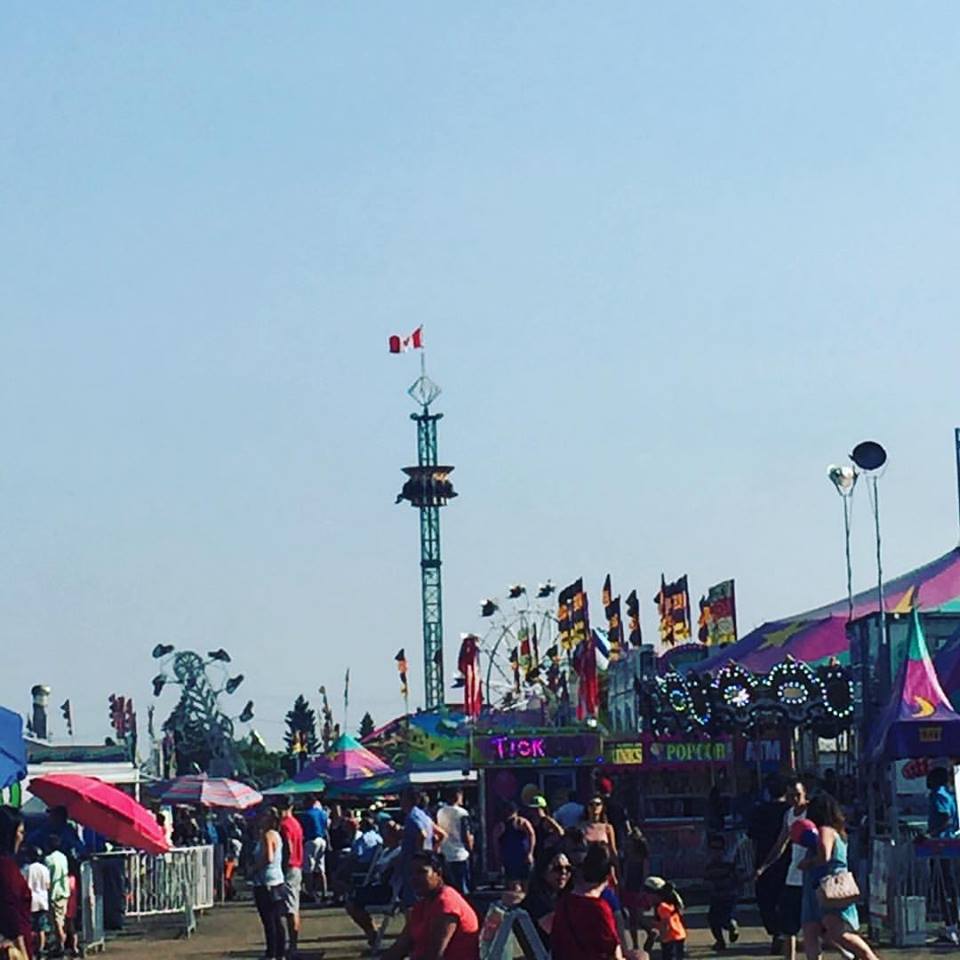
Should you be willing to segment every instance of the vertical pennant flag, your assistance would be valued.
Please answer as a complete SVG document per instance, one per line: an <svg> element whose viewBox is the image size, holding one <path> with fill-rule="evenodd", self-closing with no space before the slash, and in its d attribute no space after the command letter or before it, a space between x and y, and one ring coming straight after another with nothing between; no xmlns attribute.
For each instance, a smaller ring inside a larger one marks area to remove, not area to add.
<svg viewBox="0 0 960 960"><path fill-rule="evenodd" d="M538 642L538 635L536 623L531 625L531 663L526 676L526 682L531 683L540 679L540 656Z"/></svg>
<svg viewBox="0 0 960 960"><path fill-rule="evenodd" d="M520 681L520 675L519 652L518 647L515 647L511 650L509 658L513 675L514 693L519 696L521 692Z"/></svg>
<svg viewBox="0 0 960 960"><path fill-rule="evenodd" d="M408 680L408 665L404 648L401 648L395 656L395 661L397 666L401 687L401 691L404 697L407 697L409 693Z"/></svg>
<svg viewBox="0 0 960 960"><path fill-rule="evenodd" d="M737 641L737 633L734 579L730 579L710 587L707 593L700 601L699 631L698 636L703 643L713 646L726 646Z"/></svg>
<svg viewBox="0 0 960 960"><path fill-rule="evenodd" d="M458 657L458 668L464 679L464 706L466 717L476 720L480 715L482 707L482 691L479 673L479 638L473 634L464 634L462 638L461 648Z"/></svg>
<svg viewBox="0 0 960 960"><path fill-rule="evenodd" d="M574 597L582 592L582 578L562 589L558 595L558 642L563 650L568 651L575 645L573 638L573 611Z"/></svg>
<svg viewBox="0 0 960 960"><path fill-rule="evenodd" d="M532 664L531 647L528 628L524 625L519 628L517 636L518 638L519 658L518 665L524 680Z"/></svg>
<svg viewBox="0 0 960 960"><path fill-rule="evenodd" d="M612 594L611 577L609 573L605 577L602 589L602 602L608 627L608 656L611 661L618 659L623 638L620 609L620 597L613 598Z"/></svg>
<svg viewBox="0 0 960 960"><path fill-rule="evenodd" d="M596 652L596 640L591 630L588 635L578 646L574 654L574 668L578 676L578 688L577 719L581 721L589 717L596 717L599 705L599 685Z"/></svg>
<svg viewBox="0 0 960 960"><path fill-rule="evenodd" d="M571 630L571 641L573 648L585 641L589 634L589 616L587 595L583 589L581 577L575 584L578 588L572 597Z"/></svg>
<svg viewBox="0 0 960 960"><path fill-rule="evenodd" d="M629 643L631 647L639 647L642 643L642 635L640 621L639 601L636 590L632 590L626 600L629 636Z"/></svg>
<svg viewBox="0 0 960 960"><path fill-rule="evenodd" d="M621 598L618 596L608 603L605 608L605 613L608 625L608 634L609 656L610 661L618 660L623 644L623 628L621 618Z"/></svg>
<svg viewBox="0 0 960 960"><path fill-rule="evenodd" d="M346 670L344 684L344 706L345 712L349 705L349 695L350 673L349 666Z"/></svg>
<svg viewBox="0 0 960 960"><path fill-rule="evenodd" d="M653 600L657 605L660 618L660 635L663 642L670 646L689 639L691 635L689 591L686 575L671 583L667 583L661 574L661 589Z"/></svg>

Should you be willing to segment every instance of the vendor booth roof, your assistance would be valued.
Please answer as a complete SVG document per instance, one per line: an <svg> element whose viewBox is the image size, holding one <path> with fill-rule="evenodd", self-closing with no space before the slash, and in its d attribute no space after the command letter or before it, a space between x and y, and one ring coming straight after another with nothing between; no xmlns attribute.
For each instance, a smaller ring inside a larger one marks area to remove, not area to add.
<svg viewBox="0 0 960 960"><path fill-rule="evenodd" d="M846 633L847 602L845 598L834 603L760 626L732 645L719 651L697 666L698 670L712 671L732 660L755 672L766 672L789 655L808 663L818 663L833 657L845 661L849 655L849 644ZM943 611L960 611L960 547L931 562L884 584L884 606L889 613L905 614L917 606L922 612ZM864 616L877 610L877 590L873 587L854 596L854 618Z"/></svg>
<svg viewBox="0 0 960 960"><path fill-rule="evenodd" d="M955 711L941 686L928 651L918 612L914 608L911 621L907 656L898 674L890 703L875 728L868 747L868 755L875 759L903 759L927 756L957 755L960 751L960 715Z"/></svg>
<svg viewBox="0 0 960 960"><path fill-rule="evenodd" d="M310 761L293 779L300 782L322 778L331 782L341 782L370 777L393 772L391 767L349 735L343 735L335 742L329 752Z"/></svg>

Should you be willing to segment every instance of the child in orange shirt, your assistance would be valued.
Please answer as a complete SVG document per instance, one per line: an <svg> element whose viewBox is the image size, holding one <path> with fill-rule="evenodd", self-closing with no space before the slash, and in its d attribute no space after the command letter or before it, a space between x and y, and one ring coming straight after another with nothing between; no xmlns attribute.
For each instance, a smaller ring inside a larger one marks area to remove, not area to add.
<svg viewBox="0 0 960 960"><path fill-rule="evenodd" d="M644 889L655 902L654 912L657 922L657 928L662 947L662 960L683 960L685 950L686 930L683 919L684 902L671 883L660 877L652 876L645 880Z"/></svg>

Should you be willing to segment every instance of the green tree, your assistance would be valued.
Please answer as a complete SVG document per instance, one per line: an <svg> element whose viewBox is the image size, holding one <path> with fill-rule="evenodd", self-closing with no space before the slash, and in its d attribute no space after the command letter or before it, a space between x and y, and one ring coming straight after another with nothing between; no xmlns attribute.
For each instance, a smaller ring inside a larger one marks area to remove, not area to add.
<svg viewBox="0 0 960 960"><path fill-rule="evenodd" d="M284 736L285 741L288 751L293 752L295 742L299 739L305 741L307 753L311 754L317 752L318 746L316 724L316 713L310 706L305 697L301 694L296 699L292 708L286 715L287 731Z"/></svg>
<svg viewBox="0 0 960 960"><path fill-rule="evenodd" d="M250 776L262 788L274 786L286 778L282 762L284 758L284 754L278 751L269 751L262 743L251 737L234 741L236 752L246 766Z"/></svg>
<svg viewBox="0 0 960 960"><path fill-rule="evenodd" d="M375 724L371 715L368 710L362 717L359 728L359 736L361 740L373 732L375 728Z"/></svg>

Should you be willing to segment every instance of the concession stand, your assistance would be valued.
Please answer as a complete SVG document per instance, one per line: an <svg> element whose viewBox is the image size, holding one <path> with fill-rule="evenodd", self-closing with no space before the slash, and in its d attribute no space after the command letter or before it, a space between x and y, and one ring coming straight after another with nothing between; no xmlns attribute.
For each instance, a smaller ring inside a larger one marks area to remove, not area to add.
<svg viewBox="0 0 960 960"><path fill-rule="evenodd" d="M593 770L604 762L602 737L599 732L581 729L532 728L514 730L474 732L470 741L470 766L479 773L480 820L485 837L492 836L493 827L501 819L505 805L511 801L523 806L525 797L534 791L546 797L552 809L566 800L567 792L574 791L580 798L591 791ZM483 864L486 869L495 869L491 844L486 843Z"/></svg>

